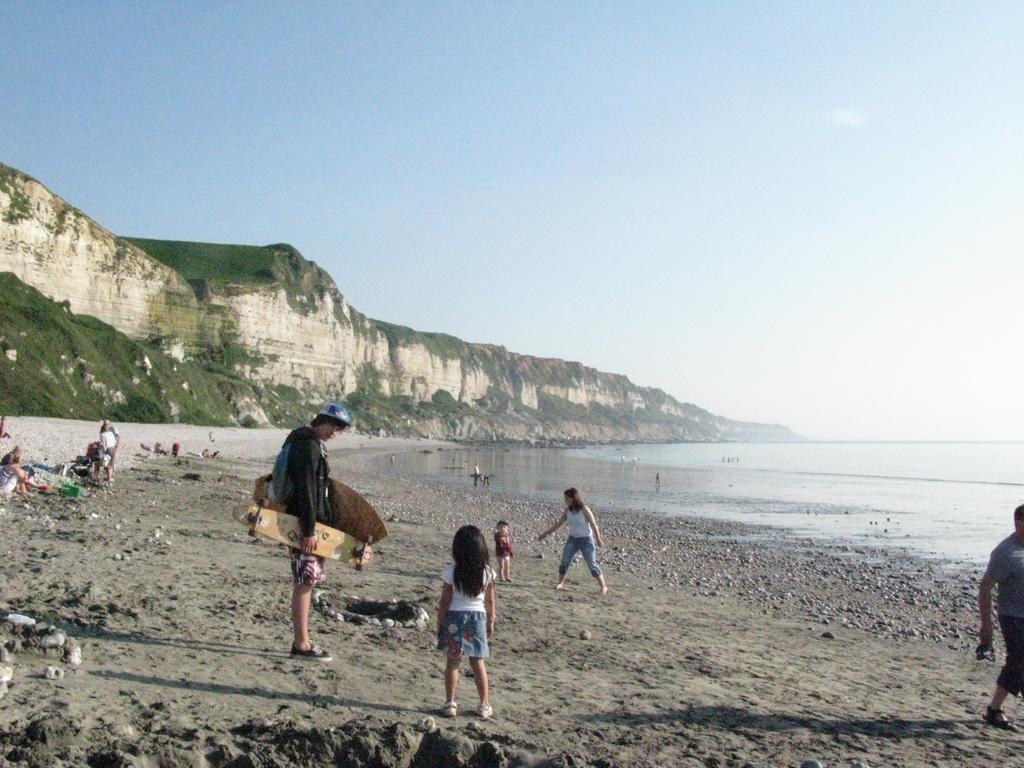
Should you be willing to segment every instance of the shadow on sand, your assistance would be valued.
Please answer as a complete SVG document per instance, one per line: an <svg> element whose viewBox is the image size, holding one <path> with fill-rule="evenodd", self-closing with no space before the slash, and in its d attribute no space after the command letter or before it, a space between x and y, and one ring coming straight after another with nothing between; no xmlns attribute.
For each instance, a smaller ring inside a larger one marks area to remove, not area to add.
<svg viewBox="0 0 1024 768"><path fill-rule="evenodd" d="M78 636L92 640L131 643L149 646L160 646L221 654L236 654L258 656L262 658L291 658L287 651L250 647L210 641L175 638L154 637L136 633L127 633L107 630L101 631L85 631L78 629Z"/></svg>
<svg viewBox="0 0 1024 768"><path fill-rule="evenodd" d="M607 713L577 716L579 720L593 723L616 724L628 727L640 727L648 725L682 725L691 724L728 730L747 729L774 732L805 730L820 734L843 735L862 735L880 738L899 739L920 737L951 741L968 739L976 734L957 730L965 726L974 725L976 721L943 719L909 720L900 718L846 719L827 719L797 715L759 714L728 706L695 706L684 709L647 713Z"/></svg>
<svg viewBox="0 0 1024 768"><path fill-rule="evenodd" d="M90 675L101 678L135 684L150 685L179 690L262 698L270 700L293 700L314 706L327 707L347 707L393 713L421 712L420 710L397 706L376 704L359 700L332 696L285 691L274 691L252 686L240 686L192 680L177 680L125 672L103 671L90 671Z"/></svg>

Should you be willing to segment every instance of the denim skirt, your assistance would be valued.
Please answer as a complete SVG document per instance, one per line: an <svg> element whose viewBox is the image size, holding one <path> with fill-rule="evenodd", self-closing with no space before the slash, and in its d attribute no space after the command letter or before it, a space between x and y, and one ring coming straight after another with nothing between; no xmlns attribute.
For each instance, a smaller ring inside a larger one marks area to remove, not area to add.
<svg viewBox="0 0 1024 768"><path fill-rule="evenodd" d="M437 648L446 652L449 658L459 658L464 655L475 658L485 658L489 656L489 649L486 631L486 613L478 611L448 611L438 637Z"/></svg>

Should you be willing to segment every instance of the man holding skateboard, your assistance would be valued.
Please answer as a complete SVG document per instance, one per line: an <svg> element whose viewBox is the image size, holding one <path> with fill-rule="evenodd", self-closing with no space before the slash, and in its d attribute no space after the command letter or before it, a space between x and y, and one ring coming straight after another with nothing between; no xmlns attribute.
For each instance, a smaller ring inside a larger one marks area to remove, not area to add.
<svg viewBox="0 0 1024 768"><path fill-rule="evenodd" d="M330 662L333 658L327 651L310 641L308 624L313 587L324 582L324 558L313 554L317 541L314 531L317 522L329 523L328 506L329 470L325 443L351 425L352 421L349 411L343 404L330 403L314 418L309 427L300 427L289 434L285 442L286 447L290 446L287 458L287 477L291 488L287 497L286 511L299 518L301 525L300 549L290 549L293 582L292 613L294 636L291 652L293 658Z"/></svg>

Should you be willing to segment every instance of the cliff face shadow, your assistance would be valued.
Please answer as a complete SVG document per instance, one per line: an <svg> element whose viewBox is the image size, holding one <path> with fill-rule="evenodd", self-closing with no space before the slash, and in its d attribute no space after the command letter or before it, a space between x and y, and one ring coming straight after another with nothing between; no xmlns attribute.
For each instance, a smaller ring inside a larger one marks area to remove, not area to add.
<svg viewBox="0 0 1024 768"><path fill-rule="evenodd" d="M325 695L269 690L253 686L241 686L194 680L178 680L125 672L101 671L91 671L89 674L100 678L135 684L149 685L178 690L261 698L271 700L290 700L321 707L345 707L393 713L414 712L421 711L405 707L377 704L354 699Z"/></svg>
<svg viewBox="0 0 1024 768"><path fill-rule="evenodd" d="M972 734L961 731L962 727L976 724L975 720L929 719L911 719L884 717L866 719L846 718L831 719L793 715L752 713L738 708L725 706L697 706L655 713L609 713L577 716L578 720L591 723L614 724L626 727L641 727L651 725L698 725L703 728L717 728L725 730L757 730L771 733L804 730L819 734L838 735L858 735L895 740L919 737L949 741L967 740Z"/></svg>

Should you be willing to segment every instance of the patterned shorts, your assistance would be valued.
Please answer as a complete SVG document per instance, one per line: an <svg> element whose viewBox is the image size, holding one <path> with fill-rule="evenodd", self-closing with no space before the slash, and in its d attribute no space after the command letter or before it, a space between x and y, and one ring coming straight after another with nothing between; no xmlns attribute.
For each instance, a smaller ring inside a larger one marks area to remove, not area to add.
<svg viewBox="0 0 1024 768"><path fill-rule="evenodd" d="M489 656L489 648L486 631L486 613L474 611L448 611L442 628L438 635L437 650L444 650L448 658L457 659L464 655L474 658L485 658Z"/></svg>
<svg viewBox="0 0 1024 768"><path fill-rule="evenodd" d="M325 582L324 558L316 555L305 555L300 550L290 549L293 585L298 586L308 585L317 586Z"/></svg>

